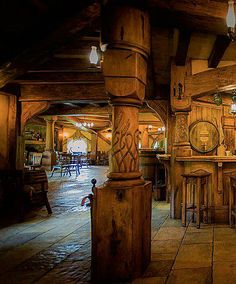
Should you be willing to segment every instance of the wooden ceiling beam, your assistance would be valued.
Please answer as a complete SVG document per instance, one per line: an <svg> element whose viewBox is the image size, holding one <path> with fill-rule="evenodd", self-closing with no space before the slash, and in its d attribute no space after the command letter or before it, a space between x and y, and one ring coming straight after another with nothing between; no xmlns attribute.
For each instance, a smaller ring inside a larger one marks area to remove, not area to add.
<svg viewBox="0 0 236 284"><path fill-rule="evenodd" d="M67 70L69 69L63 70L32 70L14 80L13 79L13 83L24 84L35 84L65 82L74 82L89 81L93 81L95 82L100 81L100 82L104 81L104 77L103 74L100 69L96 69L92 68L91 69L75 70Z"/></svg>
<svg viewBox="0 0 236 284"><path fill-rule="evenodd" d="M214 94L215 92L220 91L220 92L225 91L232 90L236 88L236 65L228 66L209 70L185 77L185 95L193 99L210 94Z"/></svg>
<svg viewBox="0 0 236 284"><path fill-rule="evenodd" d="M62 108L57 108L56 104L55 106L49 108L44 114L47 115L66 116L79 116L86 115L91 117L96 116L107 117L110 113L111 115L111 107L91 107L90 105L85 107L76 107L66 108L68 107Z"/></svg>
<svg viewBox="0 0 236 284"><path fill-rule="evenodd" d="M225 18L227 13L227 2L223 3L219 1L198 1L198 4L194 1L190 1L182 0L178 1L172 0L168 1L164 0L152 0L153 4L150 8L151 22L153 26L165 27L174 28L178 28L183 29L187 27L192 31L205 32L217 34L227 35L227 27L225 22Z"/></svg>
<svg viewBox="0 0 236 284"><path fill-rule="evenodd" d="M188 52L188 50L191 38L191 31L187 30L180 30L179 33L178 47L177 48L175 59L176 66L185 66L186 61Z"/></svg>
<svg viewBox="0 0 236 284"><path fill-rule="evenodd" d="M166 9L178 12L184 12L184 13L196 16L203 17L213 17L225 20L225 19L227 12L228 6L227 1L204 1L206 0L199 1L175 0L149 0L149 5L151 9L157 7L164 9Z"/></svg>
<svg viewBox="0 0 236 284"><path fill-rule="evenodd" d="M216 68L223 57L226 50L229 46L231 42L231 41L228 36L221 35L217 36L217 37L210 55L208 61L208 67L211 68Z"/></svg>
<svg viewBox="0 0 236 284"><path fill-rule="evenodd" d="M89 83L67 84L63 83L59 84L42 84L38 85L30 84L21 85L21 97L18 99L21 101L38 101L65 102L74 101L78 102L82 101L87 102L108 102L108 97L105 91L105 87L103 82L98 83L94 82Z"/></svg>

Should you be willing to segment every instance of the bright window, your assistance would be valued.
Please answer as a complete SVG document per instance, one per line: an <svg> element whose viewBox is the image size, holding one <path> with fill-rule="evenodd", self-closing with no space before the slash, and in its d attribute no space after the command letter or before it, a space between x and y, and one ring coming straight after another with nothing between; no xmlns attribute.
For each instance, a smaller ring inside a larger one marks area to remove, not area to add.
<svg viewBox="0 0 236 284"><path fill-rule="evenodd" d="M85 140L83 139L73 140L73 139L69 141L67 145L67 152L69 153L76 152L87 153L87 144Z"/></svg>

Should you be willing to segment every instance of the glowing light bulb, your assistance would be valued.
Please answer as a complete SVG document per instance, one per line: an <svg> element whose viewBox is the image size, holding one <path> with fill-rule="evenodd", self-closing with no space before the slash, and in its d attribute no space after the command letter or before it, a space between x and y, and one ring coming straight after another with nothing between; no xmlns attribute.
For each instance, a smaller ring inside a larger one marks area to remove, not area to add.
<svg viewBox="0 0 236 284"><path fill-rule="evenodd" d="M228 1L228 10L226 18L227 27L230 28L234 28L235 26L236 21L235 18L234 5L234 1Z"/></svg>
<svg viewBox="0 0 236 284"><path fill-rule="evenodd" d="M91 48L90 57L89 55L90 62L91 64L95 64L95 66L98 62L98 57L97 48L96 46L92 46Z"/></svg>

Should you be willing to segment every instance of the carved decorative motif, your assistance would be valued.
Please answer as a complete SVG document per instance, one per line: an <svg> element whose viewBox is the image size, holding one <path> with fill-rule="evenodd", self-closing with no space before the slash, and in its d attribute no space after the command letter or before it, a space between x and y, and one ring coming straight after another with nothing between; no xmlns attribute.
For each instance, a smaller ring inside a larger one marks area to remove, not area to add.
<svg viewBox="0 0 236 284"><path fill-rule="evenodd" d="M189 141L188 126L188 113L176 113L176 121L175 142L187 142Z"/></svg>
<svg viewBox="0 0 236 284"><path fill-rule="evenodd" d="M127 113L119 107L119 109L113 131L112 152L112 157L113 171L118 172L136 172L139 170L138 155L139 129L138 131L137 123L134 118L130 117L128 113Z"/></svg>

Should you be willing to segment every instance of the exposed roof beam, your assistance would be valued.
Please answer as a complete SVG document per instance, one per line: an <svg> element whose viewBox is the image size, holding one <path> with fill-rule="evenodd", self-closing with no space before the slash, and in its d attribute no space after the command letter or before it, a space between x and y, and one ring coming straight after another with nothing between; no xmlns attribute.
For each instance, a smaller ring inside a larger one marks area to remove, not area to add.
<svg viewBox="0 0 236 284"><path fill-rule="evenodd" d="M179 1L173 0L149 0L149 6L151 6L151 9L157 6L157 7L166 9L178 12L183 12L192 15L202 17L213 17L220 18L224 20L226 16L228 7L227 2L227 1L195 1L177 0Z"/></svg>
<svg viewBox="0 0 236 284"><path fill-rule="evenodd" d="M209 70L185 77L185 95L194 99L201 97L206 95L213 94L218 91L222 92L223 91L227 91L232 90L236 88L236 63L235 65L227 66L219 68Z"/></svg>
<svg viewBox="0 0 236 284"><path fill-rule="evenodd" d="M105 92L104 82L96 83L98 82L89 82L91 83L85 82L87 83L69 84L62 83L60 84L43 84L37 85L31 84L21 85L21 94L20 101L49 101L60 102L58 101L65 102L73 101L100 102L108 102L108 96Z"/></svg>
<svg viewBox="0 0 236 284"><path fill-rule="evenodd" d="M230 44L231 41L228 36L221 35L217 36L217 37L210 55L208 61L208 67L211 68L216 68L223 57L226 50Z"/></svg>
<svg viewBox="0 0 236 284"><path fill-rule="evenodd" d="M179 37L177 50L176 54L175 59L176 66L185 66L186 61L187 57L188 50L191 37L191 31L187 30L180 30L179 33Z"/></svg>
<svg viewBox="0 0 236 284"><path fill-rule="evenodd" d="M14 80L13 83L24 84L35 84L65 82L65 83L87 81L103 81L104 79L103 73L102 73L100 69L91 68L91 69L74 70L70 70L66 69L67 70L32 70Z"/></svg>
<svg viewBox="0 0 236 284"><path fill-rule="evenodd" d="M225 21L226 16L228 7L227 2L213 1L190 1L182 0L178 1L174 0L150 0L150 10L152 25L156 26L178 28L183 28L187 27L194 31L201 31L208 32L216 34L227 34L227 27Z"/></svg>

